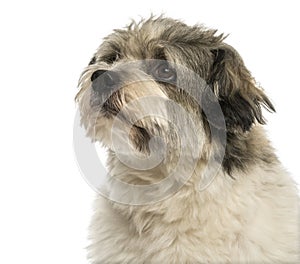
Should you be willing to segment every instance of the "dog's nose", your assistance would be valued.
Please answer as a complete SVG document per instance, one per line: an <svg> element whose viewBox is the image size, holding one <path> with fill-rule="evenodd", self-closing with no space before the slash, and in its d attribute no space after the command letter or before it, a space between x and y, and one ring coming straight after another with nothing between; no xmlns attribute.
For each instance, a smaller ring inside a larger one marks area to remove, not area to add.
<svg viewBox="0 0 300 264"><path fill-rule="evenodd" d="M91 77L91 80L92 82L96 79L101 75L107 71L105 70L98 70L94 72L93 73Z"/></svg>
<svg viewBox="0 0 300 264"><path fill-rule="evenodd" d="M93 87L94 91L100 92L105 90L109 90L119 84L120 80L118 73L113 71L98 70L94 72L91 77L92 85L92 89Z"/></svg>

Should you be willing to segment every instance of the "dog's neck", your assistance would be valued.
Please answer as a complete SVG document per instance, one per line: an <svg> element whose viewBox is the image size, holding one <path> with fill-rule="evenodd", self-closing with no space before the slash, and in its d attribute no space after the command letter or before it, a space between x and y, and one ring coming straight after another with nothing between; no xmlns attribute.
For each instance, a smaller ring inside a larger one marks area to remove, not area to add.
<svg viewBox="0 0 300 264"><path fill-rule="evenodd" d="M264 171L264 167L268 167L278 163L276 156L274 155L269 143L266 138L262 129L258 127L245 135L236 142L235 149L226 149L225 163L212 180L214 184L209 184L203 188L203 173L207 165L205 159L199 159L195 168L192 174L181 188L171 196L161 200L142 205L126 205L116 202L112 202L113 208L128 221L129 225L136 229L138 233L148 232L150 228L156 227L154 223L163 224L167 226L175 222L179 223L179 227L184 229L193 218L197 217L194 222L200 224L208 220L211 211L217 205L221 205L228 197L236 185L242 184L249 179L247 178L252 166ZM155 170L143 171L129 170L126 166L119 161L112 151L109 158L110 170L113 176L119 176L119 179L128 181L131 184L145 184L153 182L154 177L158 181L165 177L157 167ZM247 171L242 167L238 166L240 162L244 162L248 169ZM225 168L230 163L230 174ZM244 151L243 155L237 156L239 151ZM265 150L256 154L258 148ZM265 154L259 157L259 153ZM227 140L233 140L232 137ZM198 207L194 206L198 203ZM181 210L177 210L180 206ZM181 208L184 208L184 213ZM232 148L232 141L230 145Z"/></svg>
<svg viewBox="0 0 300 264"><path fill-rule="evenodd" d="M255 125L250 131L242 133L227 132L227 141L224 159L222 164L223 168L226 173L231 174L237 170L243 171L247 170L251 166L255 164L260 166L264 166L272 164L279 162L274 150L266 136L263 127L259 125Z"/></svg>
<svg viewBox="0 0 300 264"><path fill-rule="evenodd" d="M218 204L221 203L226 195L223 190L224 186L228 184L227 192L234 183L233 179L220 170L214 180L214 184L203 190L201 190L201 174L203 171L206 164L203 160L199 160L194 172L188 180L178 191L162 200L142 205L129 205L111 201L111 205L116 212L122 217L125 222L128 222L129 227L136 231L138 234L151 233L158 223L161 225L165 225L166 231L175 221L180 231L185 232L187 227L190 227L191 218L195 224L201 224L208 220L206 216L211 209L210 204L214 205L216 199L219 199ZM150 173L144 177L154 177ZM194 206L198 203L198 207Z"/></svg>

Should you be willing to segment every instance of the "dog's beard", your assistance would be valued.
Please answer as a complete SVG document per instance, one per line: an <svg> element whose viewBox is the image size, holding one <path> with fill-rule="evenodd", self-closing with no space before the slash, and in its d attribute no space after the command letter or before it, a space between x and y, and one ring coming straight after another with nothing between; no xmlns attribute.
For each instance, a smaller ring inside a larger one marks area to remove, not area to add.
<svg viewBox="0 0 300 264"><path fill-rule="evenodd" d="M120 100L125 98L124 94L124 90L110 96L108 103L101 105L97 105L98 98L93 98L94 94L92 90L89 93L90 107L83 117L89 137L101 142L113 152L117 154L118 159L129 167L141 171L155 171L159 177L151 178L152 183L160 180L164 177L172 174L177 167L178 160L182 158L182 153L187 156L185 160L192 158L194 160L199 152L195 153L195 142L191 142L196 138L190 136L190 131L197 132L192 129L187 129L191 125L186 121L191 119L185 114L179 113L176 110L177 105L174 105L165 94L160 91L155 94L152 86L152 91L151 95L136 98L137 92L127 94L126 100ZM183 142L190 138L190 143ZM140 84L139 91L143 90ZM169 166L169 164L174 164L174 166ZM106 108L108 104L109 108ZM188 161L184 163L188 164Z"/></svg>

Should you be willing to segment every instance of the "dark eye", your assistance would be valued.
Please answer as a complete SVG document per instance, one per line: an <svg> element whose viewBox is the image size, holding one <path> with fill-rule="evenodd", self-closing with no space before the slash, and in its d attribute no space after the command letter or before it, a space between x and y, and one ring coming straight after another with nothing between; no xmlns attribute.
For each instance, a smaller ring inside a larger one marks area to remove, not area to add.
<svg viewBox="0 0 300 264"><path fill-rule="evenodd" d="M94 56L90 61L88 65L92 65L96 63L96 57Z"/></svg>
<svg viewBox="0 0 300 264"><path fill-rule="evenodd" d="M115 62L119 59L119 54L117 53L113 53L115 54L111 54L107 56L102 57L102 58L101 60L109 64L111 64Z"/></svg>
<svg viewBox="0 0 300 264"><path fill-rule="evenodd" d="M170 82L174 82L176 79L176 73L175 69L173 69L167 62L163 62L165 63L162 63L156 67L153 73L153 77L159 81Z"/></svg>

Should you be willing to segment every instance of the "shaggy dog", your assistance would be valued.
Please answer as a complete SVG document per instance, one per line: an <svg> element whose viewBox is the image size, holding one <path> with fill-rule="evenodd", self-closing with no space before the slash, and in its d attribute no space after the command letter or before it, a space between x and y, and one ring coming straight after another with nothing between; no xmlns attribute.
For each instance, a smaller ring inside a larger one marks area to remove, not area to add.
<svg viewBox="0 0 300 264"><path fill-rule="evenodd" d="M271 102L258 86L235 49L224 43L224 36L198 25L190 27L179 21L162 17L152 18L137 23L133 22L123 30L116 30L104 40L82 75L79 84L80 90L76 97L80 107L81 119L89 137L102 143L108 150L108 179L95 202L95 211L90 230L89 257L92 263L287 263L299 263L299 202L297 189L294 182L281 165L266 137L263 127L265 121L262 115L262 106L271 112L275 111Z"/></svg>

